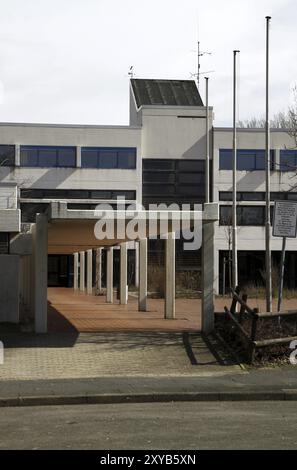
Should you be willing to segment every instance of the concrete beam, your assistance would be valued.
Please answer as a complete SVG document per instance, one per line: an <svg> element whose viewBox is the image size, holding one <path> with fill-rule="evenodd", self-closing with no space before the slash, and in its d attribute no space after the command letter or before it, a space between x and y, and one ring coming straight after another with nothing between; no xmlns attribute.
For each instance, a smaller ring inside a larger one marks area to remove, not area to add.
<svg viewBox="0 0 297 470"><path fill-rule="evenodd" d="M147 311L147 239L141 239L139 242L139 311Z"/></svg>
<svg viewBox="0 0 297 470"><path fill-rule="evenodd" d="M120 246L120 304L127 304L127 243L122 243Z"/></svg>
<svg viewBox="0 0 297 470"><path fill-rule="evenodd" d="M168 233L168 237L165 241L165 294L165 319L175 319L175 232L170 232L172 233Z"/></svg>
<svg viewBox="0 0 297 470"><path fill-rule="evenodd" d="M78 290L79 270L79 263L78 259L79 255L78 253L74 253L74 279L74 290Z"/></svg>
<svg viewBox="0 0 297 470"><path fill-rule="evenodd" d="M48 246L48 222L46 214L36 214L36 220L34 242L34 281L35 289L34 302L35 324L35 329L36 333L47 333L47 300L48 262L47 260L48 256L47 250Z"/></svg>
<svg viewBox="0 0 297 470"><path fill-rule="evenodd" d="M92 272L93 270L92 262L93 264L93 252L92 250L88 250L87 253L87 294L91 295L93 290L92 280L93 278Z"/></svg>
<svg viewBox="0 0 297 470"><path fill-rule="evenodd" d="M107 249L107 253L106 274L106 301L109 303L113 303L113 249L114 248L110 247Z"/></svg>
<svg viewBox="0 0 297 470"><path fill-rule="evenodd" d="M80 291L84 291L85 289L85 253L86 252L82 251L80 253L80 267L79 271L80 283Z"/></svg>

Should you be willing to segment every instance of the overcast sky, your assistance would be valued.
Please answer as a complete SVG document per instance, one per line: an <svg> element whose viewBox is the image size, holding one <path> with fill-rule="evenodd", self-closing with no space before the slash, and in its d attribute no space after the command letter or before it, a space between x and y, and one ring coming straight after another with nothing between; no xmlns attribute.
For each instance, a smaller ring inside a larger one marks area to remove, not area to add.
<svg viewBox="0 0 297 470"><path fill-rule="evenodd" d="M1 9L0 22L0 122L27 122L101 124L128 124L129 107L128 92L128 70L130 65L134 66L135 78L164 78L189 79L197 68L197 59L194 51L197 47L198 29L202 49L213 53L202 58L201 71L215 70L210 76L210 102L215 112L215 125L232 125L232 73L233 49L240 49L239 119L244 119L253 116L261 117L265 111L265 15L271 15L271 113L286 109L290 100L290 89L297 80L297 0L73 0L0 0ZM202 76L201 94L204 100L204 80Z"/></svg>

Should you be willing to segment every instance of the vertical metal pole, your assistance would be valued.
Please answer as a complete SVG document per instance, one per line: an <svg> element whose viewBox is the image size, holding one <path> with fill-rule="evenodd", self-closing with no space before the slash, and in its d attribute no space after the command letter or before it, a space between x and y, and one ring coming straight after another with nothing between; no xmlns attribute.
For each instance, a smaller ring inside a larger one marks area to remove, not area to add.
<svg viewBox="0 0 297 470"><path fill-rule="evenodd" d="M271 233L270 210L270 137L269 114L269 34L271 17L267 16L266 19L266 124L265 128L266 154L265 163L266 183L265 187L266 193L266 206L265 229L265 244L266 254L265 258L266 284L266 308L267 312L271 312L272 302L272 288L271 265L271 256L270 241Z"/></svg>
<svg viewBox="0 0 297 470"><path fill-rule="evenodd" d="M282 300L283 286L284 277L285 259L286 241L286 237L283 237L282 246L281 260L280 267L279 281L278 300L278 310L276 311L280 312Z"/></svg>
<svg viewBox="0 0 297 470"><path fill-rule="evenodd" d="M237 142L237 130L236 126L237 116L237 56L238 50L234 50L233 53L233 172L232 179L233 183L232 186L233 194L232 217L232 284L234 291L238 283L238 278L237 255L237 211L236 213L237 205Z"/></svg>
<svg viewBox="0 0 297 470"><path fill-rule="evenodd" d="M209 164L209 157L210 159L209 152L209 101L208 103L209 95L208 87L209 83L209 78L205 76L206 92L206 148L205 169L205 202L208 203L210 202L210 196L209 192L210 188Z"/></svg>
<svg viewBox="0 0 297 470"><path fill-rule="evenodd" d="M198 55L197 72L197 85L199 91L200 79L200 43L198 40Z"/></svg>

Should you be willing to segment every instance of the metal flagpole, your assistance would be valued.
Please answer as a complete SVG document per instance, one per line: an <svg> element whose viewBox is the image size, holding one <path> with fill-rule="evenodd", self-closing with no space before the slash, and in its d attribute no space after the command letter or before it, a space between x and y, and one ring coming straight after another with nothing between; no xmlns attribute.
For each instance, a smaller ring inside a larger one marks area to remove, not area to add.
<svg viewBox="0 0 297 470"><path fill-rule="evenodd" d="M208 89L209 79L208 77L205 77L206 91L206 148L205 169L205 202L208 203L210 202L210 186L209 181L210 183L209 166L209 157L210 159L209 152L209 102L208 104L209 93Z"/></svg>
<svg viewBox="0 0 297 470"><path fill-rule="evenodd" d="M237 215L236 211L237 205L237 196L236 192L237 188L237 136L236 122L237 114L236 110L237 108L237 55L239 51L234 49L233 54L233 183L232 187L233 193L232 218L232 284L234 291L238 283L238 277L237 254Z"/></svg>
<svg viewBox="0 0 297 470"><path fill-rule="evenodd" d="M271 256L270 241L271 233L270 210L270 137L269 114L269 34L271 17L267 16L266 19L266 120L265 133L266 149L265 162L266 184L265 188L266 192L266 206L265 229L265 247L266 253L265 257L266 285L266 308L267 312L271 312L272 302L272 288L271 265Z"/></svg>
<svg viewBox="0 0 297 470"><path fill-rule="evenodd" d="M278 306L277 311L280 312L282 300L283 287L284 275L285 262L286 246L286 237L283 237L282 244L281 260L280 267L279 283L278 298Z"/></svg>

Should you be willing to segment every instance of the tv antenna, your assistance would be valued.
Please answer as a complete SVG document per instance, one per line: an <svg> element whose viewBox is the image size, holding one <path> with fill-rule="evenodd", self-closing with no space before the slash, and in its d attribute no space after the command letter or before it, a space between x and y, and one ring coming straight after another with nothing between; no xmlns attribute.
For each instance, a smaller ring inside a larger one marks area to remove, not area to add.
<svg viewBox="0 0 297 470"><path fill-rule="evenodd" d="M128 76L130 77L131 80L134 76L134 67L135 66L131 65L128 72Z"/></svg>
<svg viewBox="0 0 297 470"><path fill-rule="evenodd" d="M191 73L191 76L195 78L196 76L198 89L199 89L200 81L200 75L202 74L213 73L214 71L214 70L202 72L200 72L201 65L200 64L200 58L204 56L205 55L212 55L212 52L205 51L201 51L200 48L200 41L198 41L198 51L194 51L192 52L197 52L197 72L195 73Z"/></svg>

